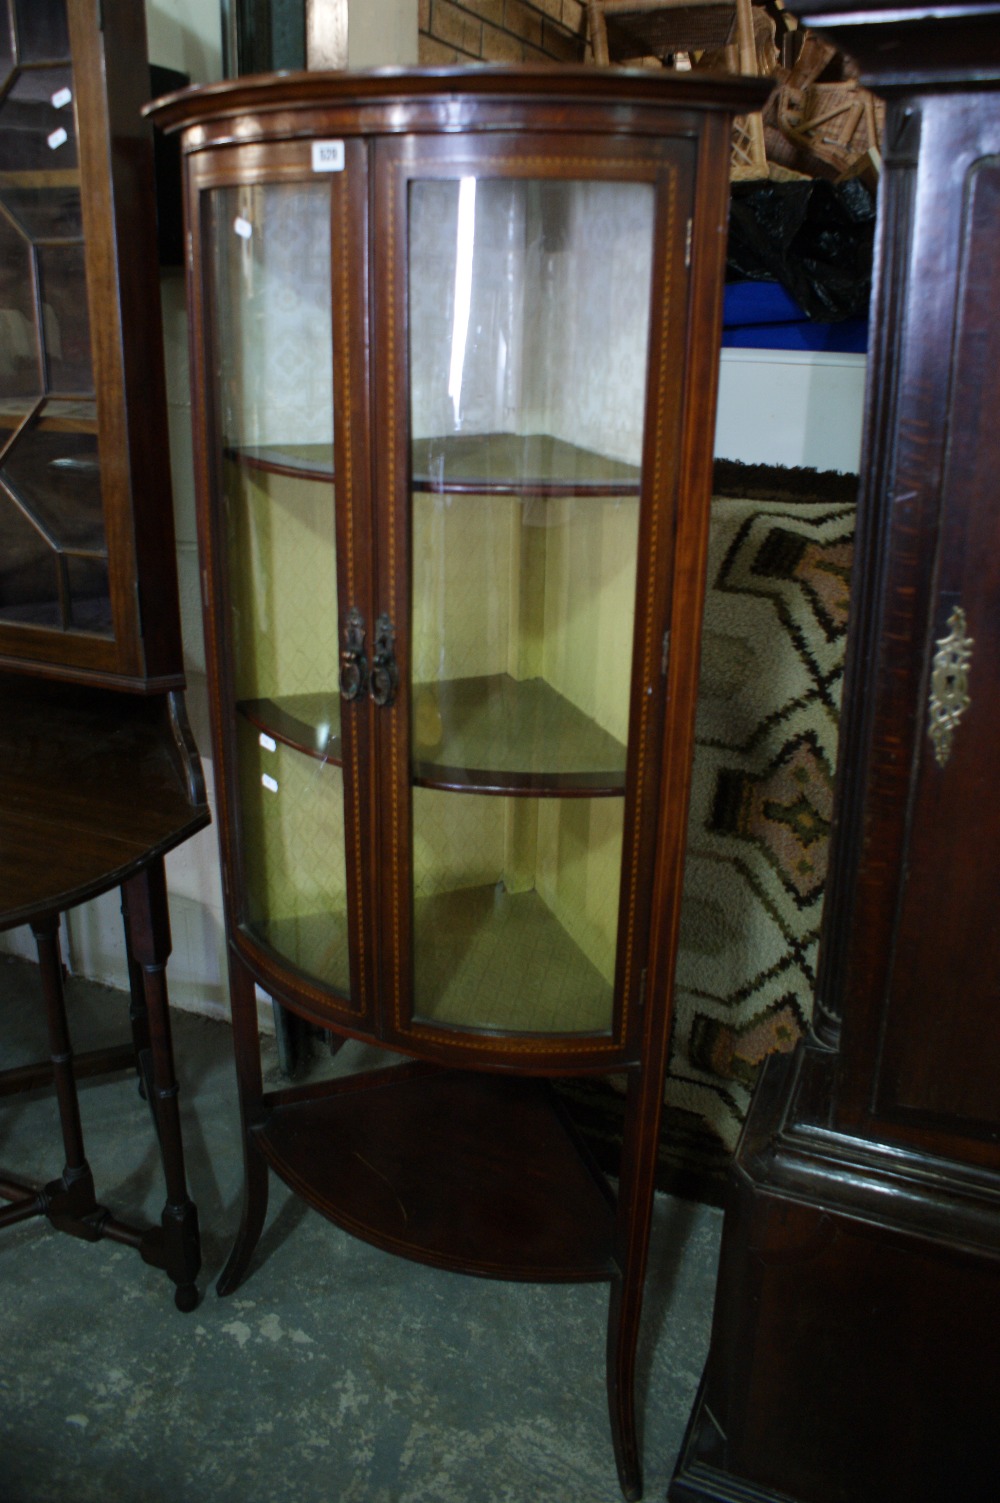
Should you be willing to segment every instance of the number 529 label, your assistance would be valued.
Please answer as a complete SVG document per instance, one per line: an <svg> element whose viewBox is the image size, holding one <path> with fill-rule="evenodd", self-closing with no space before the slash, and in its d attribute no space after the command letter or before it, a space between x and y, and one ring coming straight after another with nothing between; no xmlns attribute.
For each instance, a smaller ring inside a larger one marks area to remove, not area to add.
<svg viewBox="0 0 1000 1503"><path fill-rule="evenodd" d="M311 148L312 154L312 168L314 172L322 171L335 172L344 170L345 162L345 149L343 140L329 140L325 141L314 141Z"/></svg>

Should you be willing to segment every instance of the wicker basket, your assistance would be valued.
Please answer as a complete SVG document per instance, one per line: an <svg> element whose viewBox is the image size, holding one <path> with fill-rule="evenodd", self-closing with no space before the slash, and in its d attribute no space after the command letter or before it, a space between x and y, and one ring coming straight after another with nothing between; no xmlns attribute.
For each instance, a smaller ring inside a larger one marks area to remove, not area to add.
<svg viewBox="0 0 1000 1503"><path fill-rule="evenodd" d="M837 75L844 71L835 48L811 32L797 33L798 54L789 73L780 68L774 17L748 0L588 0L590 42L596 63L640 60L661 65L719 68L774 79L780 84L764 113L737 117L733 127L731 175L735 181L799 175L838 178L878 159L885 107L851 77L837 76L833 82L820 81L828 70Z"/></svg>
<svg viewBox="0 0 1000 1503"><path fill-rule="evenodd" d="M803 88L788 83L779 88L768 110L768 118L792 148L791 159L782 164L820 176L841 176L854 170L859 161L881 151L881 138L884 125L884 105L854 80L849 79L834 83L809 83Z"/></svg>

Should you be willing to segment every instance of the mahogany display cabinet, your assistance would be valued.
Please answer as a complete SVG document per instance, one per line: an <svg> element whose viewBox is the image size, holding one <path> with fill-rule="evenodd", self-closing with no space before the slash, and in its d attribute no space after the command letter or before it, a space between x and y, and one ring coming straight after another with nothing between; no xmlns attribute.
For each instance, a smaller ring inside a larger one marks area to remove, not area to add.
<svg viewBox="0 0 1000 1503"><path fill-rule="evenodd" d="M611 1281L608 1387L620 1480L629 1498L641 1491L632 1383L668 1034L698 663L728 190L730 118L764 97L760 82L580 68L277 76L192 90L160 105L153 119L183 133L200 517L235 1035L246 1149L245 1217L219 1291L240 1283L263 1224L270 1168L335 1223L383 1248L448 1269L500 1278ZM263 1091L254 984L308 1022L394 1050L394 1063L340 1080ZM551 1076L616 1072L628 1078L627 1126L617 1196L581 1152L550 1091Z"/></svg>
<svg viewBox="0 0 1000 1503"><path fill-rule="evenodd" d="M149 92L144 11L130 0L1 0L0 25L0 666L147 693L183 687L159 299L152 133L140 112Z"/></svg>
<svg viewBox="0 0 1000 1503"><path fill-rule="evenodd" d="M831 861L818 971L815 1035L799 1054L768 1062L738 1150L724 1229L715 1319L704 1383L670 1495L674 1503L843 1503L872 1499L882 1503L989 1503L1000 1487L1000 1367L1000 1024L998 1020L1000 833L997 775L1000 734L1000 442L1000 13L994 3L849 7L843 0L813 0L806 17L859 62L862 80L887 98L858 523Z"/></svg>

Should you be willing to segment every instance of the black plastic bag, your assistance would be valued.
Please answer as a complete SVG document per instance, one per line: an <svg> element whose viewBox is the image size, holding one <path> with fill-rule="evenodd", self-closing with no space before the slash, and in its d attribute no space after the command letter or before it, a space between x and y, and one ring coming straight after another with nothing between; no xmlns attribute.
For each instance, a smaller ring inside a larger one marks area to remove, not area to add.
<svg viewBox="0 0 1000 1503"><path fill-rule="evenodd" d="M732 184L726 276L728 281L751 280L779 282L798 303L809 320L833 322L866 314L870 295L875 202L866 185L856 177L839 184L822 179L777 183L767 181Z"/></svg>

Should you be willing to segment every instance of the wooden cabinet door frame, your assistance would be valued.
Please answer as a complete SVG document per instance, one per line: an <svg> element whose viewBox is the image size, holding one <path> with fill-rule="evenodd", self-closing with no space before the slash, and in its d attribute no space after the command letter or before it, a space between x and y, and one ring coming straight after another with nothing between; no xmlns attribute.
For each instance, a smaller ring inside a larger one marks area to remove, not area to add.
<svg viewBox="0 0 1000 1503"><path fill-rule="evenodd" d="M601 1071L637 1058L642 1035L660 795L660 764L666 706L680 444L687 359L684 335L689 287L686 232L694 190L696 148L689 139L639 141L587 135L532 132L382 139L375 146L372 265L374 343L385 355L374 373L374 493L378 498L376 614L385 611L395 625L399 687L393 706L377 716L381 830L379 867L381 872L383 1037L392 1045L448 1061L495 1063L524 1070ZM502 1034L451 1029L413 1020L413 940L412 795L410 765L410 480L407 291L407 195L411 181L465 177L651 182L655 189L652 309L658 306L657 288L666 287L659 320L651 320L649 333L625 812L613 1026L608 1035Z"/></svg>
<svg viewBox="0 0 1000 1503"><path fill-rule="evenodd" d="M251 185L310 184L318 181L309 140L219 148L196 154L190 172L189 306L194 339L192 378L195 408L206 413L205 423L195 427L195 456L206 648L212 671L212 734L217 764L224 772L217 788L224 888L231 941L259 983L275 998L325 1027L332 1023L367 1033L374 1031L375 912L372 903L375 795L371 785L371 704L365 691L341 706L351 997L346 997L271 952L251 932L246 921L245 855L239 808L233 650L228 624L231 605L222 513L222 435L212 374L218 345L210 284L212 260L203 247L208 197L213 190ZM337 638L342 643L347 614L357 609L365 625L365 651L370 653L372 551L367 456L369 374L366 299L355 294L367 285L367 153L362 141L344 140L344 167L323 176L331 187L331 307L333 322L334 460L337 592L328 609L338 614ZM288 993L288 975L294 975L295 995Z"/></svg>
<svg viewBox="0 0 1000 1503"><path fill-rule="evenodd" d="M111 628L106 634L71 626L66 628L0 621L0 661L6 667L142 692L160 692L185 685L174 557L174 533L167 446L165 381L159 301L149 283L158 279L151 127L139 113L149 94L148 79L135 61L147 57L144 13L126 0L66 0L82 219L86 285L79 289L87 304L93 396L81 392L80 401L95 401ZM38 403L49 398L48 381L41 379Z"/></svg>

